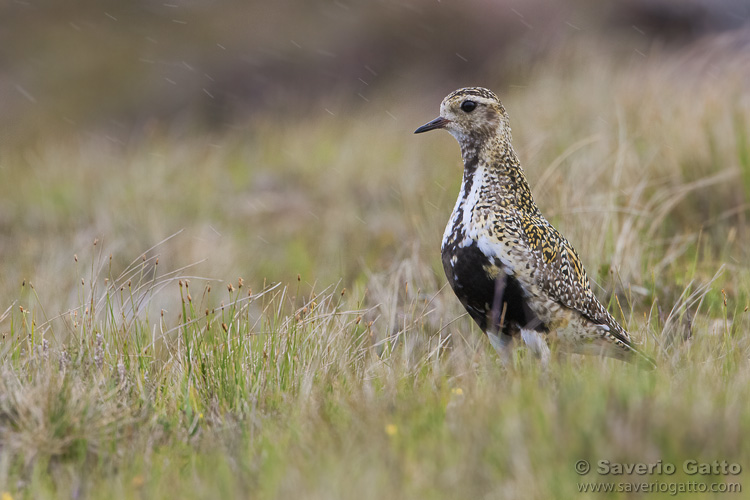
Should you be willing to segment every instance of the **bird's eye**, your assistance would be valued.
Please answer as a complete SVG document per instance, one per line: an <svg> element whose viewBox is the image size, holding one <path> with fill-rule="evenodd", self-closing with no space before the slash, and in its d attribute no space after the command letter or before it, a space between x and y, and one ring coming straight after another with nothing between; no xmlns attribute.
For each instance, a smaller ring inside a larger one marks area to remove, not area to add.
<svg viewBox="0 0 750 500"><path fill-rule="evenodd" d="M469 113L473 111L476 107L477 104L473 101L469 100L467 100L462 103L460 107L464 112Z"/></svg>

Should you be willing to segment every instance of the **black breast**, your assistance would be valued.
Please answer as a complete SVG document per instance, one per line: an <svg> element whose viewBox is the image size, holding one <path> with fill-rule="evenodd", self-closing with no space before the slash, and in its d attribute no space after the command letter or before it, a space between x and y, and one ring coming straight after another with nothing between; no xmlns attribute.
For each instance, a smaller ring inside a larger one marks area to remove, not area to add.
<svg viewBox="0 0 750 500"><path fill-rule="evenodd" d="M492 278L487 271L497 265L478 248L475 242L461 249L456 245L449 245L443 249L442 260L446 275L453 290L470 315L484 332L491 325L499 325L501 315L503 320L502 329L505 334L512 334L514 330L521 327L544 329L528 306L519 283L513 276L509 276L500 271L497 278Z"/></svg>

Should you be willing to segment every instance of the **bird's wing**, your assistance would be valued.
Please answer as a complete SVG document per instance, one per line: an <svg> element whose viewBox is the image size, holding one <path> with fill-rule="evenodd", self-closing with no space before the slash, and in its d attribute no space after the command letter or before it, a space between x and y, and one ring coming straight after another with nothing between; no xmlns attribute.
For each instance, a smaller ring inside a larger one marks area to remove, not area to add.
<svg viewBox="0 0 750 500"><path fill-rule="evenodd" d="M529 246L538 255L542 289L563 306L575 310L593 322L607 327L612 336L631 346L630 336L617 322L596 297L591 289L589 279L577 253L572 246L551 224L538 214L526 215L521 216L521 226Z"/></svg>

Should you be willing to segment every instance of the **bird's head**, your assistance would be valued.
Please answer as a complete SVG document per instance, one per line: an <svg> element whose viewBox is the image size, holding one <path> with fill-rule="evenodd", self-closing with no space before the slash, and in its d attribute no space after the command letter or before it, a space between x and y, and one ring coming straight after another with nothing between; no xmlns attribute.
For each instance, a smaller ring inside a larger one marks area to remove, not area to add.
<svg viewBox="0 0 750 500"><path fill-rule="evenodd" d="M510 130L507 113L499 99L492 91L479 87L469 87L456 90L450 94L442 101L440 109L440 116L415 130L415 134L437 129L445 129L453 135L461 145L481 143L489 137L499 136L510 142Z"/></svg>

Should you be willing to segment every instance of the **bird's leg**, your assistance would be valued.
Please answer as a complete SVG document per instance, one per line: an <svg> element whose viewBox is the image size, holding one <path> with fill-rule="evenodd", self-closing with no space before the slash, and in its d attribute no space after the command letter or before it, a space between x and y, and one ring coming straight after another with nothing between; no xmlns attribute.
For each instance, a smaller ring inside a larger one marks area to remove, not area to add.
<svg viewBox="0 0 750 500"><path fill-rule="evenodd" d="M502 365L506 367L512 366L512 337L501 332L493 331L488 328L487 334L491 344L498 354Z"/></svg>
<svg viewBox="0 0 750 500"><path fill-rule="evenodd" d="M524 342L534 355L540 359L544 370L548 367L551 354L550 353L550 349L542 332L531 329L523 328L521 331L521 336Z"/></svg>
<svg viewBox="0 0 750 500"><path fill-rule="evenodd" d="M507 367L511 366L512 360L512 337L503 332L504 321L507 307L507 303L503 304L502 300L506 284L507 278L501 271L495 280L495 289L493 297L493 301L488 324L487 334L491 344L500 357L502 364Z"/></svg>
<svg viewBox="0 0 750 500"><path fill-rule="evenodd" d="M551 356L551 352L544 332L537 330L543 324L536 315L526 303L524 303L524 309L527 320L527 324L520 329L523 341L535 356L540 359L544 371L547 370Z"/></svg>
<svg viewBox="0 0 750 500"><path fill-rule="evenodd" d="M495 279L495 288L493 296L493 300L488 323L488 331L497 332L502 332L503 328L507 304L503 304L503 298L507 280L507 277L501 270Z"/></svg>

